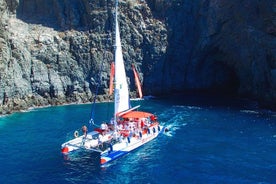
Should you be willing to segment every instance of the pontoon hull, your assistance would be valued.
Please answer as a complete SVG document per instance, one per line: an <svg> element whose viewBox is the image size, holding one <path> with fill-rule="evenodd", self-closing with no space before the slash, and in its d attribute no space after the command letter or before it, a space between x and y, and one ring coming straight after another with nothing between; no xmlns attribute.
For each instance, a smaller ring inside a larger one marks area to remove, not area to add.
<svg viewBox="0 0 276 184"><path fill-rule="evenodd" d="M108 163L138 148L157 137L159 134L165 131L165 128L161 126L154 126L149 129L150 130L149 133L143 134L142 137L133 137L125 140L120 143L116 143L116 144L112 146L112 150L109 150L106 152L101 153L101 159L100 163L103 165ZM152 129L155 129L155 132L153 132L154 130Z"/></svg>

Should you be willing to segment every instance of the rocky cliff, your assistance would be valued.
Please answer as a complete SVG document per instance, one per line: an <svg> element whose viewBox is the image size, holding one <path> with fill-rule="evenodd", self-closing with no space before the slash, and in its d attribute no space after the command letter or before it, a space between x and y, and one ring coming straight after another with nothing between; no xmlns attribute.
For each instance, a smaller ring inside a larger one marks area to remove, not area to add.
<svg viewBox="0 0 276 184"><path fill-rule="evenodd" d="M161 95L189 90L208 91L248 97L259 101L271 107L276 104L276 1L238 0L229 1L219 0L175 0L171 1L163 0L121 0L120 5L120 23L122 42L127 74L132 85L131 63L135 63L143 81L143 89L146 94ZM113 59L112 33L113 27L113 13L114 1L108 0L0 0L0 101L1 105L0 110L2 114L34 106L89 102L93 97L99 76L101 83L99 93L106 94L109 78L109 64ZM108 95L102 96L98 100L106 99ZM134 90L133 84L130 90Z"/></svg>
<svg viewBox="0 0 276 184"><path fill-rule="evenodd" d="M168 32L168 46L166 51L165 58L162 62L162 74L163 81L158 84L162 89L165 85L168 90L181 90L186 89L205 90L218 93L225 93L238 95L255 99L265 104L269 104L275 107L276 101L276 37L276 1L270 1L244 0L243 1L209 0L200 0L190 1L186 0L166 1L156 0L154 1L148 1L154 15L160 19L164 18ZM159 79L157 79L151 82L157 84Z"/></svg>

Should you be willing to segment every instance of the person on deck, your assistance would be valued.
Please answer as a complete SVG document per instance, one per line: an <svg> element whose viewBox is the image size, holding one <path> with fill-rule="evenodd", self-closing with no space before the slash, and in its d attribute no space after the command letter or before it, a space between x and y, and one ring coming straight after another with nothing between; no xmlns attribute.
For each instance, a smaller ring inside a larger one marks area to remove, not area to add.
<svg viewBox="0 0 276 184"><path fill-rule="evenodd" d="M116 130L115 129L115 123L113 118L111 119L109 124L106 125L108 125L108 129L112 131Z"/></svg>
<svg viewBox="0 0 276 184"><path fill-rule="evenodd" d="M84 137L85 138L86 138L88 130L88 128L84 125L83 127L82 125L82 130Z"/></svg>
<svg viewBox="0 0 276 184"><path fill-rule="evenodd" d="M145 127L144 126L144 120L141 120L141 128Z"/></svg>
<svg viewBox="0 0 276 184"><path fill-rule="evenodd" d="M102 133L100 133L98 139L98 145L102 147L103 147L103 137Z"/></svg>
<svg viewBox="0 0 276 184"><path fill-rule="evenodd" d="M104 121L101 125L102 134L105 135L108 130L108 127L106 123Z"/></svg>
<svg viewBox="0 0 276 184"><path fill-rule="evenodd" d="M123 129L123 127L122 123L120 123L117 128L118 128L119 131Z"/></svg>

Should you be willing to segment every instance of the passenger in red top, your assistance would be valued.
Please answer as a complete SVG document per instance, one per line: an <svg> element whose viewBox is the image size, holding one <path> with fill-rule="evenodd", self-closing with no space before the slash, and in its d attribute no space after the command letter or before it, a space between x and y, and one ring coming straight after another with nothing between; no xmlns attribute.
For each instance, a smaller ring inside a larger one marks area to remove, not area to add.
<svg viewBox="0 0 276 184"><path fill-rule="evenodd" d="M144 121L142 119L141 124L141 128L145 127L144 126Z"/></svg>

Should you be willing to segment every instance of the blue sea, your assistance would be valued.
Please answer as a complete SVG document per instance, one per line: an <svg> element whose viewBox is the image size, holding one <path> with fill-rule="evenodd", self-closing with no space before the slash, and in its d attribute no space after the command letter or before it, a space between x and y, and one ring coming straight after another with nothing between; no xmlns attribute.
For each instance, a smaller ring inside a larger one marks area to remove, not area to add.
<svg viewBox="0 0 276 184"><path fill-rule="evenodd" d="M52 183L89 183L110 183L155 184L180 183L272 183L276 183L276 112L259 108L256 103L245 100L186 95L173 98L161 98L132 102L135 104L141 104L140 110L150 111L157 115L160 123L169 128L169 132L160 136L154 140L104 167L100 167L97 163L98 155L87 151L74 153L64 157L60 152L60 145L70 137L76 129L80 129L82 125L88 124L91 110L91 104L81 105L72 105L42 108L0 117L0 183ZM100 123L112 116L113 103L97 103L95 110L95 122Z"/></svg>

